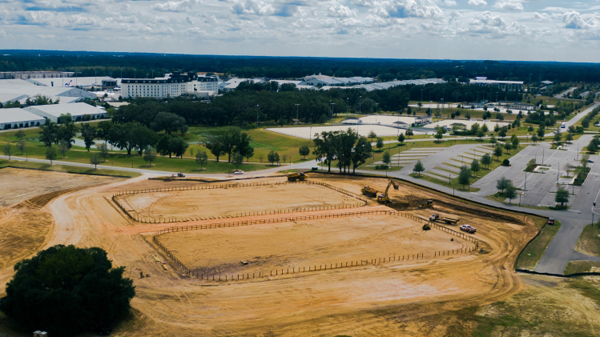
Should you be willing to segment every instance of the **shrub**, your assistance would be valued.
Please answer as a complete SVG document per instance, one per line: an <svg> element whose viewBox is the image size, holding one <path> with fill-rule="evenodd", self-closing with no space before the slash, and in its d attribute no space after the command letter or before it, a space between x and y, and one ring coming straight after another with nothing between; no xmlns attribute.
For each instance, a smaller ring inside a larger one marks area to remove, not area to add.
<svg viewBox="0 0 600 337"><path fill-rule="evenodd" d="M506 167L510 166L510 161L508 159L504 159L502 163L502 166L508 166Z"/></svg>
<svg viewBox="0 0 600 337"><path fill-rule="evenodd" d="M378 165L374 168L377 170L387 170L389 168L388 165Z"/></svg>

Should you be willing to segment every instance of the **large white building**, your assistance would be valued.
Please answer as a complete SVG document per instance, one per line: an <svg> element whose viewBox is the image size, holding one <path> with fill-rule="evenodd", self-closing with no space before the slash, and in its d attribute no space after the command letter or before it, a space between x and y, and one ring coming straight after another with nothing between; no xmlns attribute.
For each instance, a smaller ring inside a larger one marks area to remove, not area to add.
<svg viewBox="0 0 600 337"><path fill-rule="evenodd" d="M500 89L503 91L524 91L524 81L503 81L489 80L485 77L478 77L474 79L470 79L470 84L475 85L491 87L495 87Z"/></svg>
<svg viewBox="0 0 600 337"><path fill-rule="evenodd" d="M25 110L36 115L50 120L54 122L58 122L58 119L63 115L70 114L74 121L81 121L110 118L104 107L95 107L86 103L72 103L70 104L56 104L32 106L26 107Z"/></svg>
<svg viewBox="0 0 600 337"><path fill-rule="evenodd" d="M300 85L319 86L345 86L362 84L373 83L375 79L364 77L350 77L346 78L334 77L318 74L320 75L312 75L304 77L300 84Z"/></svg>
<svg viewBox="0 0 600 337"><path fill-rule="evenodd" d="M0 81L0 103L4 104L8 102L18 101L24 103L26 99L38 95L45 96L54 100L59 100L61 104L68 103L85 98L90 98L92 99L96 97L94 94L81 89L67 86L61 87L54 87L36 84L26 80L14 79L4 79Z"/></svg>
<svg viewBox="0 0 600 337"><path fill-rule="evenodd" d="M196 95L202 95L202 93L218 91L218 78L213 76L200 76L193 74L183 74L175 72L163 78L121 79L121 96L125 98L150 97L157 98L162 98L177 97L185 94Z"/></svg>
<svg viewBox="0 0 600 337"><path fill-rule="evenodd" d="M26 127L31 127L38 126L45 123L45 119L44 118L23 109L17 108L9 108L5 109L0 109L0 130L14 129Z"/></svg>

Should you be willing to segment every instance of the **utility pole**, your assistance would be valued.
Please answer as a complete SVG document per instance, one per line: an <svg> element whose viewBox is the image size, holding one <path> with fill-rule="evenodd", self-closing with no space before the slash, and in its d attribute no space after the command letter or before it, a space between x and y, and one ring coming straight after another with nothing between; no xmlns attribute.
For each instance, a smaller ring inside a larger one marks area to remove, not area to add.
<svg viewBox="0 0 600 337"><path fill-rule="evenodd" d="M259 105L258 103L256 107L257 109L257 119L256 126L258 129L259 117Z"/></svg>
<svg viewBox="0 0 600 337"><path fill-rule="evenodd" d="M297 109L297 113L296 124L297 126L299 122L299 111L298 113L299 105L301 104L295 104Z"/></svg>

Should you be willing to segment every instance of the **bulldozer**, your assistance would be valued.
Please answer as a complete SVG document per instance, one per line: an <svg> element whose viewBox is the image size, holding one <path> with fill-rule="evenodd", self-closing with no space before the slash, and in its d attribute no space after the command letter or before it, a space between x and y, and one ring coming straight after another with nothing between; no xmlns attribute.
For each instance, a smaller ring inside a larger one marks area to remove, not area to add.
<svg viewBox="0 0 600 337"><path fill-rule="evenodd" d="M294 172L296 173L291 173L287 175L287 180L291 182L295 182L296 180L303 181L306 179L305 173L301 172Z"/></svg>
<svg viewBox="0 0 600 337"><path fill-rule="evenodd" d="M378 192L377 190L369 186L364 186L361 191L362 191L362 194L367 196L370 197L376 197Z"/></svg>
<svg viewBox="0 0 600 337"><path fill-rule="evenodd" d="M424 203L418 206L419 210L420 209L432 208L433 206L433 199L427 199Z"/></svg>
<svg viewBox="0 0 600 337"><path fill-rule="evenodd" d="M384 204L385 203L389 203L391 202L389 198L388 193L390 187L393 186L395 190L398 190L399 186L398 183L397 183L392 180L390 180L384 193L377 196L377 202Z"/></svg>

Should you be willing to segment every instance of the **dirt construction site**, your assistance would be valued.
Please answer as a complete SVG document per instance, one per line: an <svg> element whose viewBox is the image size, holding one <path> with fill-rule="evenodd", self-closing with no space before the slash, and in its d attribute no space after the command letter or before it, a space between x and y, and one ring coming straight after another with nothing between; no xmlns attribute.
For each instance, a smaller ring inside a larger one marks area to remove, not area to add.
<svg viewBox="0 0 600 337"><path fill-rule="evenodd" d="M401 182L398 190L390 190L391 203L383 205L360 194L365 184L384 192L388 179L311 174L306 183L287 183L285 177L269 177L242 182L210 183L179 181L166 182L150 180L145 176L128 180L70 175L73 183L55 191L33 189L27 192L27 199L11 194L24 192L10 185L11 176L41 175L39 171L0 170L0 190L8 201L0 211L0 285L6 284L14 274L14 263L52 245L71 244L83 247L99 246L107 251L115 266L126 266L126 275L134 280L137 296L132 300L133 316L112 332L116 336L467 336L482 324L480 317L492 319L509 306L514 298L527 295L529 303L542 303L541 296L573 298L573 294L562 288L553 292L538 290L549 285L546 280L526 279L514 272L514 264L524 245L538 233L534 217L480 206ZM435 224L426 232L423 227L431 213L460 219L458 225ZM493 323L487 336L521 336L523 332L509 335L501 323ZM593 304L579 300L569 319L576 319L581 312L592 312ZM477 234L467 234L458 230L461 223L477 227ZM420 208L429 199L433 199L433 208ZM526 336L543 336L530 327ZM5 331L0 315L0 333Z"/></svg>

